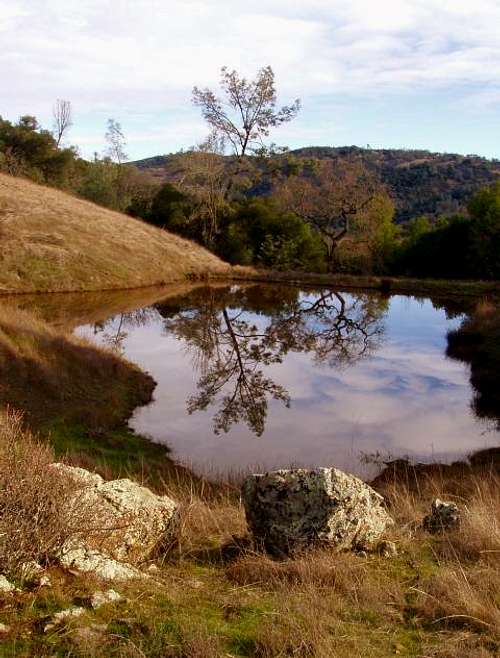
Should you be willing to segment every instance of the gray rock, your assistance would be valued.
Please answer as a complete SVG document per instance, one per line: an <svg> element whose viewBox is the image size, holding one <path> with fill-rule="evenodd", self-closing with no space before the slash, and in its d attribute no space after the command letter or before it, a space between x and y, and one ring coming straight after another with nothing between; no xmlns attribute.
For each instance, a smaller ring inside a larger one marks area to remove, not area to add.
<svg viewBox="0 0 500 658"><path fill-rule="evenodd" d="M78 491L68 504L74 507L85 506L90 512L90 528L80 540L86 547L102 551L114 559L136 565L145 561L161 550L166 550L176 538L179 522L179 507L169 496L158 496L149 490L128 479L115 480L106 482L98 475L90 473L80 468L71 467L63 464L52 465L62 476L70 479L78 485Z"/></svg>
<svg viewBox="0 0 500 658"><path fill-rule="evenodd" d="M457 505L452 502L441 501L440 499L436 498L433 502L431 508L431 513L423 519L423 528L431 533L436 533L454 529L459 527L461 519L460 511Z"/></svg>
<svg viewBox="0 0 500 658"><path fill-rule="evenodd" d="M263 544L270 553L277 555L287 555L316 544L321 544L343 549L369 550L374 547L387 526L392 520L383 507L383 498L370 487L359 479L334 468L319 468L311 470L305 469L281 470L248 477L244 482L242 492L248 525L255 539Z"/></svg>

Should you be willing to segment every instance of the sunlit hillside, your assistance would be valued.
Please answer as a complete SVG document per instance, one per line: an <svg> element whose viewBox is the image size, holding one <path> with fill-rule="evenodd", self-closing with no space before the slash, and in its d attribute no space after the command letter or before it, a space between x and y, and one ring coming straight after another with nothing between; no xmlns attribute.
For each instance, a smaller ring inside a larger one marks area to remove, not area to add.
<svg viewBox="0 0 500 658"><path fill-rule="evenodd" d="M74 197L57 190L37 185L32 182L0 174L0 292L92 290L114 288L130 288L161 283L223 271L227 266L215 256L193 243L143 222Z"/></svg>

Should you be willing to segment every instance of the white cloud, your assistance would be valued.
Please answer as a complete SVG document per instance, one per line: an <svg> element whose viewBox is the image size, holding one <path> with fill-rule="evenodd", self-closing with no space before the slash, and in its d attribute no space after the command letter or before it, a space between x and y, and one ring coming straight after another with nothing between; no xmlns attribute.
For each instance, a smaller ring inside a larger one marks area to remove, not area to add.
<svg viewBox="0 0 500 658"><path fill-rule="evenodd" d="M270 63L275 70L284 101L300 95L305 101L305 113L320 99L354 94L370 96L423 87L427 89L460 84L488 86L488 98L500 87L500 4L495 0L402 0L310 0L297 3L281 0L256 0L252 3L240 0L123 0L110 3L92 0L0 0L0 112L14 118L20 112L31 112L47 118L55 97L70 97L80 114L107 113L123 117L135 112L174 113L189 106L192 85L215 85L220 67L226 64L251 75L258 67ZM478 89L478 102L485 98L483 89Z"/></svg>

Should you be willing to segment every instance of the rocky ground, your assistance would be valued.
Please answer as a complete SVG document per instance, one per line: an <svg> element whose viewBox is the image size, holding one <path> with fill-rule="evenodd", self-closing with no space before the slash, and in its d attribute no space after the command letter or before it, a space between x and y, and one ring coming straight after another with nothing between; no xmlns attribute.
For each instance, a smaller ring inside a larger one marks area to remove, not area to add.
<svg viewBox="0 0 500 658"><path fill-rule="evenodd" d="M86 470L50 462L51 454L30 435L23 435L23 446L31 449L3 456L3 467L9 458L11 478L2 477L3 509L8 509L6 490L16 493L17 506L12 507L9 526L0 524L0 550L5 572L0 579L0 656L208 656L416 656L489 658L500 650L500 536L498 464L493 456L479 468L469 464L430 471L409 465L393 464L375 484L377 490L348 474L332 469L281 471L248 478L242 489L221 485L217 494L170 484L161 495L126 478L108 481ZM32 542L21 541L19 519L35 506L39 518L21 528L26 536L44 519L42 531L32 536ZM3 445L16 446L11 433L21 431L12 419L3 419ZM36 491L50 482L51 495L36 496ZM12 466L22 478L24 485L15 489ZM54 541L54 519L60 532Z"/></svg>

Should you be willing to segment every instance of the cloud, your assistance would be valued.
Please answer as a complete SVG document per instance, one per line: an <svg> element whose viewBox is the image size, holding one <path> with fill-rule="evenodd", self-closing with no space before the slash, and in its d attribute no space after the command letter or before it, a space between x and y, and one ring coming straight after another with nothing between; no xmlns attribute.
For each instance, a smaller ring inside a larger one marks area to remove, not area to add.
<svg viewBox="0 0 500 658"><path fill-rule="evenodd" d="M428 89L462 85L480 85L480 89L471 89L468 95L486 101L498 92L500 76L500 5L494 0L399 0L310 0L295 4L282 0L255 0L250 4L241 0L122 0L110 4L94 0L0 0L0 73L2 81L0 112L14 118L20 112L31 112L47 118L54 98L69 97L82 117L100 118L101 114L127 116L139 113L173 118L189 105L192 85L216 85L221 65L233 66L250 75L260 66L272 64L285 101L298 96L305 98L305 113L311 112L310 121L321 98L333 105L340 96L376 97L401 93L424 87Z"/></svg>

